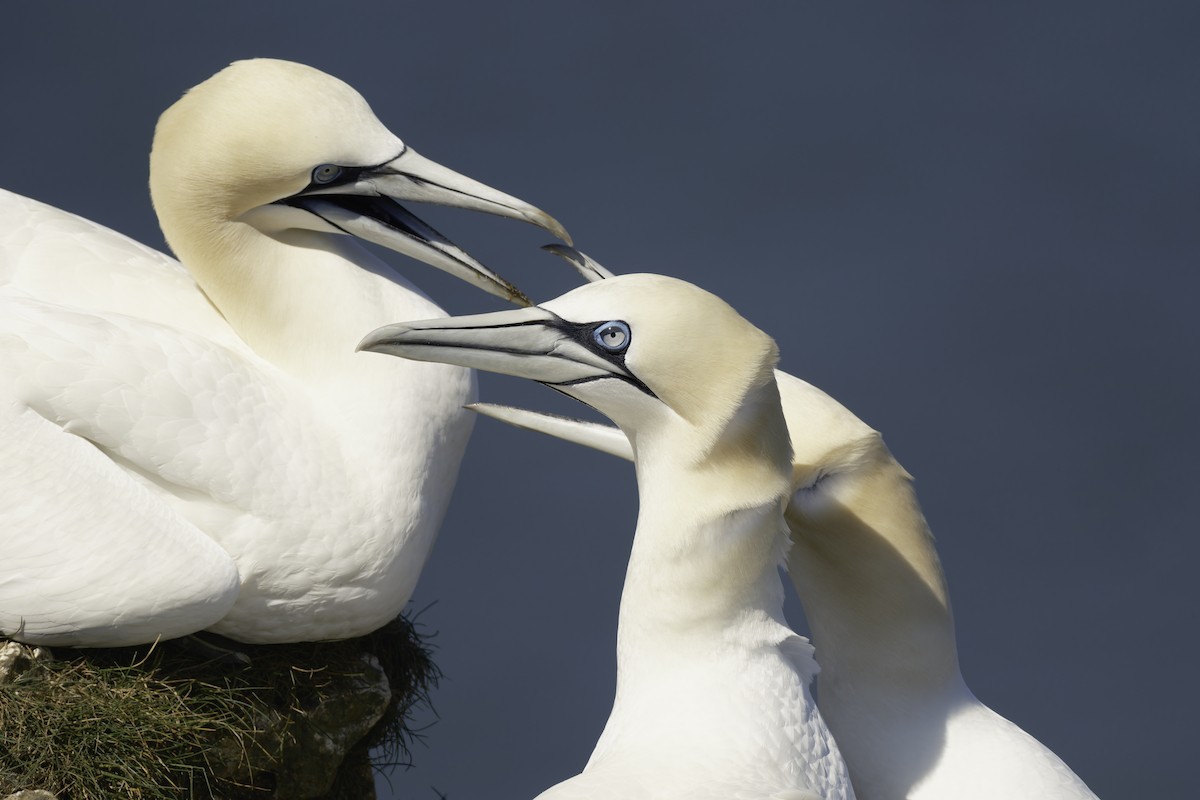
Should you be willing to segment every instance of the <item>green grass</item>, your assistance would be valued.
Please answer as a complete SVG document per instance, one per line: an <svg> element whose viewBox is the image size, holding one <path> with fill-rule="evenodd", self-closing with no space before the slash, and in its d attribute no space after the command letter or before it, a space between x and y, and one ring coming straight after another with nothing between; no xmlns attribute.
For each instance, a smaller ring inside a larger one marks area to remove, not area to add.
<svg viewBox="0 0 1200 800"><path fill-rule="evenodd" d="M48 789L64 800L191 798L270 798L296 778L299 743L312 738L332 706L342 706L342 701L322 703L373 671L363 658L372 655L387 676L393 696L384 715L346 759L340 788L336 783L326 797L364 797L371 777L366 758L375 769L409 762L409 744L416 734L407 727L410 711L427 700L439 674L412 623L401 618L366 638L333 643L257 646L228 644L251 657L247 668L206 660L175 640L149 647L96 650L55 649L53 660L37 662L11 682L0 684L0 797L20 789Z"/></svg>

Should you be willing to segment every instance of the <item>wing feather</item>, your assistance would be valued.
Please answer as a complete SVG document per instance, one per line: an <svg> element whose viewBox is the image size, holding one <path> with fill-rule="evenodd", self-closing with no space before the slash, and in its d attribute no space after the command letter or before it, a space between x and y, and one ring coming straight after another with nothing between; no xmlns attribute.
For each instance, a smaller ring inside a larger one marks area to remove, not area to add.
<svg viewBox="0 0 1200 800"><path fill-rule="evenodd" d="M239 580L233 561L221 547L173 511L157 495L132 480L94 445L57 427L11 397L0 406L0 532L0 554L7 566L0 574L0 632L30 643L77 646L130 644L184 635L207 627L225 615L237 597Z"/></svg>

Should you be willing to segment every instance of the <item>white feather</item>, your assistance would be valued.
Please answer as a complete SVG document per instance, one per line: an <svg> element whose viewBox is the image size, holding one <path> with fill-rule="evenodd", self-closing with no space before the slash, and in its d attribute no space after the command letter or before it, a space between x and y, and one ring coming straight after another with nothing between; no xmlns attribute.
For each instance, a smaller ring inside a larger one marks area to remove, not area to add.
<svg viewBox="0 0 1200 800"><path fill-rule="evenodd" d="M373 631L400 613L412 592L446 509L472 423L461 407L475 397L472 374L458 367L400 362L355 350L362 333L386 321L444 315L429 299L313 212L273 201L307 191L313 169L322 163L390 167L361 192L381 196L394 184L414 196L499 214L562 230L540 211L418 156L377 121L363 99L342 82L302 65L264 60L237 63L194 89L161 117L152 154L151 189L165 234L187 266L74 215L0 191L0 631L32 643L101 646L132 644L209 629L249 643L345 638ZM393 236L393 247L473 280L506 297L510 290L450 243Z"/></svg>
<svg viewBox="0 0 1200 800"><path fill-rule="evenodd" d="M810 644L787 627L782 613L783 589L779 573L789 542L782 511L792 485L791 453L772 369L777 354L774 342L714 296L684 282L653 275L630 275L588 284L555 300L521 311L386 326L365 338L363 346L404 357L476 365L499 372L549 382L617 422L622 432L490 406L480 411L584 441L635 460L641 504L622 595L617 640L617 685L612 711L584 771L541 794L540 799L617 798L624 800L801 800L849 800L854 797L845 765L809 691L817 667ZM602 332L623 324L625 347L610 344Z"/></svg>

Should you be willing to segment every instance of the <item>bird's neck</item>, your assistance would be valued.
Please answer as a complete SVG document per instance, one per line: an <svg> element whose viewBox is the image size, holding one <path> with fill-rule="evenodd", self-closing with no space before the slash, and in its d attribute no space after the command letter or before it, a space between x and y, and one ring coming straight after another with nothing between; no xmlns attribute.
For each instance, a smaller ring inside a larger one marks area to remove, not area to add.
<svg viewBox="0 0 1200 800"><path fill-rule="evenodd" d="M780 522L780 506L773 502L751 507L732 509L718 515L681 517L680 509L643 512L639 519L623 591L618 632L619 671L627 671L635 667L647 653L660 651L682 656L685 651L706 649L716 637L735 636L748 620L775 618L782 598L777 567L784 555L786 538Z"/></svg>
<svg viewBox="0 0 1200 800"><path fill-rule="evenodd" d="M785 429L773 381L751 396L717 439L696 449L687 426L670 427L655 437L637 436L635 446L640 502L639 517L624 586L618 632L618 670L625 681L677 660L693 661L697 652L711 653L714 644L723 640L734 648L759 644L763 637L779 642L782 592L778 571L787 543L781 510L790 482L790 448L785 437L771 434Z"/></svg>
<svg viewBox="0 0 1200 800"><path fill-rule="evenodd" d="M917 501L910 477L878 440L878 452L868 465L848 475L830 477L819 507L808 514L795 499L786 511L793 542L789 557L789 571L805 609L821 669L819 684L823 706L836 706L844 695L862 697L874 691L892 699L958 690L960 680L951 611L945 581L931 535Z"/></svg>
<svg viewBox="0 0 1200 800"><path fill-rule="evenodd" d="M364 335L377 327L398 321L446 316L434 303L346 236L294 230L270 236L243 222L207 219L199 213L176 220L164 217L163 228L173 249L235 333L259 356L304 387L296 396L314 404L315 418L323 420L339 448L360 454L354 460L375 470L370 480L411 480L433 468L426 464L410 465L411 455L424 452L415 439L434 435L451 419L465 416L460 406L473 394L473 375L462 367L405 361L355 350ZM454 429L464 431L447 453L462 445L470 423L462 420ZM397 498L409 489L396 485Z"/></svg>
<svg viewBox="0 0 1200 800"><path fill-rule="evenodd" d="M307 383L338 380L341 368L353 368L364 360L354 350L363 335L378 326L399 320L443 316L440 309L416 290L379 275L391 271L349 237L294 229L270 235L239 221L205 220L197 215L186 227L173 225L169 243L203 290L239 336L262 357Z"/></svg>

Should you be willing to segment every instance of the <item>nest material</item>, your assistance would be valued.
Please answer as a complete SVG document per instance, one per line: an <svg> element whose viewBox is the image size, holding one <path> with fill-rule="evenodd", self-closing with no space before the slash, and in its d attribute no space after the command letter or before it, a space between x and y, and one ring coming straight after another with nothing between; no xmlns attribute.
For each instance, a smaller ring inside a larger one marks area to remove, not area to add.
<svg viewBox="0 0 1200 800"><path fill-rule="evenodd" d="M402 617L369 636L341 642L261 646L222 643L251 658L247 667L201 653L184 639L145 647L82 650L31 648L13 643L0 649L0 797L19 790L48 789L62 800L187 798L233 800L373 798L373 770L409 762L411 742L419 735L407 726L412 710L425 703L439 676L428 649L412 623Z"/></svg>

